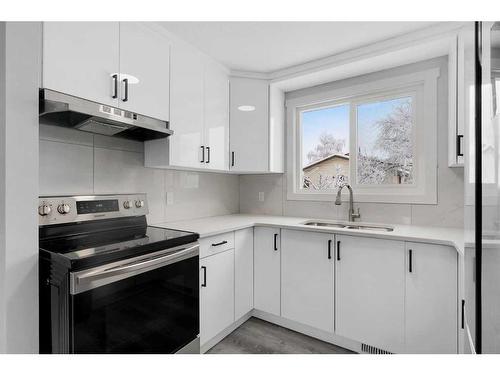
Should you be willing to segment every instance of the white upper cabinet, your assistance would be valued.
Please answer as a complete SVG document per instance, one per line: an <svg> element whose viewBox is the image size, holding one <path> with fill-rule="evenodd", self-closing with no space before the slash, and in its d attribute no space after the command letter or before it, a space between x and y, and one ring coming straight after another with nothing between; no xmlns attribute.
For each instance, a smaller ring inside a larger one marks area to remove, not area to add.
<svg viewBox="0 0 500 375"><path fill-rule="evenodd" d="M150 141L145 143L145 158L146 166L159 167L177 167L197 169L228 170L229 127L228 118L229 83L226 69L189 45L175 39L172 44L171 51L170 110L170 128L175 133L167 139Z"/></svg>
<svg viewBox="0 0 500 375"><path fill-rule="evenodd" d="M334 234L307 232L281 229L281 247L282 251L281 260L281 271L282 275L281 284L281 315L285 318L323 330L333 333L334 329L334 249Z"/></svg>
<svg viewBox="0 0 500 375"><path fill-rule="evenodd" d="M201 53L186 44L175 42L172 47L171 68L170 129L174 131L173 135L169 137L169 141L157 142L165 145L167 149L170 144L170 158L169 162L152 161L156 164L165 164L173 166L196 168L205 168L205 150L203 146L204 126L204 62Z"/></svg>
<svg viewBox="0 0 500 375"><path fill-rule="evenodd" d="M448 152L448 166L453 167L464 167L464 155L466 152L466 137L468 130L474 126L474 84L475 80L474 65L474 25L471 21L469 25L462 27L452 39L449 56L449 72L448 76L449 84L449 129Z"/></svg>
<svg viewBox="0 0 500 375"><path fill-rule="evenodd" d="M256 227L254 230L254 308L269 313L279 316L281 311L280 304L281 277L280 268L280 228Z"/></svg>
<svg viewBox="0 0 500 375"><path fill-rule="evenodd" d="M120 22L120 108L128 110L166 121L169 119L170 42L164 36L145 25L137 22ZM128 87L128 97L126 97L125 88L126 83Z"/></svg>
<svg viewBox="0 0 500 375"><path fill-rule="evenodd" d="M118 94L114 89L114 79L118 85L120 34L119 36L119 22L43 22L43 72L42 77L43 87L49 89L83 98L112 106L118 106Z"/></svg>
<svg viewBox="0 0 500 375"><path fill-rule="evenodd" d="M407 258L406 271L406 317L405 321L406 329L406 353L438 354L457 353L457 335L458 323L457 318L458 308L457 303L458 299L457 280L457 251L453 248L446 246L407 242L406 247Z"/></svg>
<svg viewBox="0 0 500 375"><path fill-rule="evenodd" d="M269 150L269 86L268 81L264 80L252 79L235 77L231 77L230 82L230 127L231 131L230 138L230 165L231 170L245 172L269 172Z"/></svg>
<svg viewBox="0 0 500 375"><path fill-rule="evenodd" d="M336 313L336 334L391 352L404 352L405 264L405 243L401 241L386 240L342 235L337 235L336 264L336 299L335 303Z"/></svg>
<svg viewBox="0 0 500 375"><path fill-rule="evenodd" d="M45 22L43 28L43 87L64 93L127 110L166 121L169 121L169 109L170 45L168 40L159 33L141 23L133 22L66 22Z"/></svg>
<svg viewBox="0 0 500 375"><path fill-rule="evenodd" d="M205 65L204 84L204 145L206 149L206 156L205 161L207 169L228 170L229 128L229 83L228 74L225 68L215 62L208 60Z"/></svg>

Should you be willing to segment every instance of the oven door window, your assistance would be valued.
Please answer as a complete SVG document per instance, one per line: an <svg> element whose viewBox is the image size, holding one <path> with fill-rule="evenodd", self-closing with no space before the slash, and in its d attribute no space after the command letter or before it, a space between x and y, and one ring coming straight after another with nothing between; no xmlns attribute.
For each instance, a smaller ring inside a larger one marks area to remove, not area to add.
<svg viewBox="0 0 500 375"><path fill-rule="evenodd" d="M173 353L194 339L199 333L199 282L198 265L199 259L197 256L90 290L72 296L73 324L72 340L74 353Z"/></svg>

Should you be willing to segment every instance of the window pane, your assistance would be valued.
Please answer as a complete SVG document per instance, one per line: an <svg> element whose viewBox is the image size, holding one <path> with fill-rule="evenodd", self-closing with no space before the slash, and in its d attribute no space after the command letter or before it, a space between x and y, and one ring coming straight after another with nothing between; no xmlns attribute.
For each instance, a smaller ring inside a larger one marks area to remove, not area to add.
<svg viewBox="0 0 500 375"><path fill-rule="evenodd" d="M301 188L309 190L322 190L333 189L339 179L349 179L349 104L306 111L301 112L301 148L302 152L301 157Z"/></svg>
<svg viewBox="0 0 500 375"><path fill-rule="evenodd" d="M412 139L413 123L412 97L405 97L395 99L358 105L357 110L357 184L413 184L413 143Z"/></svg>

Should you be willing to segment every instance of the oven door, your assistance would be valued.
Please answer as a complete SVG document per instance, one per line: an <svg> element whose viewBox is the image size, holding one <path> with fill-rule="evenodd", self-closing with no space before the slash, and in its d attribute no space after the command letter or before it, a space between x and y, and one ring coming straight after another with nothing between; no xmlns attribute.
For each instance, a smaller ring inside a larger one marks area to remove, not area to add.
<svg viewBox="0 0 500 375"><path fill-rule="evenodd" d="M199 248L197 243L191 244L113 263L87 270L70 273L71 311L71 353L174 353L196 339L199 334Z"/></svg>

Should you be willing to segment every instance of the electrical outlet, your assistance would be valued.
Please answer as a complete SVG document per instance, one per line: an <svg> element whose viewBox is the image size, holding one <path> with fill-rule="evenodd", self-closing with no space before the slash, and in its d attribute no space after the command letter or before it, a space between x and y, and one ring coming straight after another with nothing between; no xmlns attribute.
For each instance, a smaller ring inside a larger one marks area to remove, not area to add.
<svg viewBox="0 0 500 375"><path fill-rule="evenodd" d="M264 192L259 192L258 195L258 199L260 202L264 202L265 198Z"/></svg>
<svg viewBox="0 0 500 375"><path fill-rule="evenodd" d="M172 192L167 192L166 195L166 199L167 205L173 205L174 201L174 193Z"/></svg>

